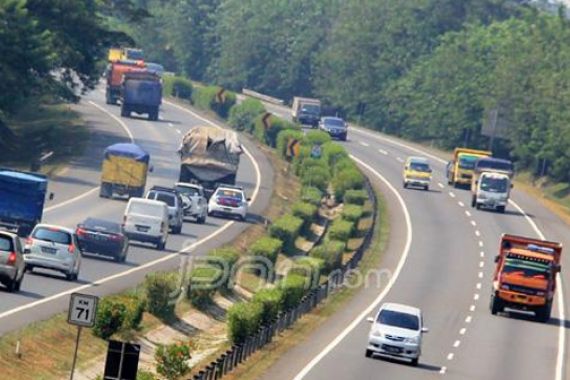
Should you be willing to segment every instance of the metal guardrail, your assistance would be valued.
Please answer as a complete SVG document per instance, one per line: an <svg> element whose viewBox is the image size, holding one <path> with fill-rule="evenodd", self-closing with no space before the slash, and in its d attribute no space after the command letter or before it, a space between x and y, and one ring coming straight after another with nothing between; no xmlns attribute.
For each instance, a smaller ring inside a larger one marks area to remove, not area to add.
<svg viewBox="0 0 570 380"><path fill-rule="evenodd" d="M308 313L342 286L351 271L357 267L370 244L374 233L378 211L376 195L367 177L366 180L366 189L373 204L373 223L366 233L363 243L347 263L329 275L327 281L316 288L309 291L302 299L298 306L282 313L270 324L262 326L254 335L249 337L241 344L234 345L188 380L218 380L235 369L257 351L273 341L274 337L292 326L299 318Z"/></svg>
<svg viewBox="0 0 570 380"><path fill-rule="evenodd" d="M253 91L254 90L244 89L246 88L242 89L242 94L263 100L267 102L279 105L283 105L285 104L284 100L273 97Z"/></svg>

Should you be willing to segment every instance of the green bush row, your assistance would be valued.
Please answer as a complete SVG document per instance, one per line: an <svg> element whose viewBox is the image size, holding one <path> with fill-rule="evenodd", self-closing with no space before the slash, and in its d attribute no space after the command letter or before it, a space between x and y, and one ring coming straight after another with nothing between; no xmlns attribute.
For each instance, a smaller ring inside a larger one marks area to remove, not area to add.
<svg viewBox="0 0 570 380"><path fill-rule="evenodd" d="M341 215L343 219L348 221L351 222L356 225L357 222L362 218L363 214L363 207L358 205L352 204L345 204L343 208L342 213Z"/></svg>
<svg viewBox="0 0 570 380"><path fill-rule="evenodd" d="M334 220L330 226L328 231L328 235L331 240L337 240L342 242L346 242L352 237L354 230L354 223L339 218L339 219Z"/></svg>
<svg viewBox="0 0 570 380"><path fill-rule="evenodd" d="M364 190L346 190L344 194L344 203L347 204L364 205L367 199L368 199L368 195L366 191Z"/></svg>
<svg viewBox="0 0 570 380"><path fill-rule="evenodd" d="M340 267L342 263L342 256L345 250L346 245L343 241L329 240L325 240L322 244L312 249L309 253L310 257L322 260L324 265L323 269L325 273L329 272Z"/></svg>
<svg viewBox="0 0 570 380"><path fill-rule="evenodd" d="M316 222L318 213L317 215L318 207L310 203L301 201L296 201L292 206L292 211L293 215L303 220L302 231L305 234L309 234L312 223Z"/></svg>
<svg viewBox="0 0 570 380"><path fill-rule="evenodd" d="M287 149L289 141L296 140L301 142L305 134L301 130L295 129L286 129L279 132L277 136L276 145L276 149L278 154L283 158L290 157L287 153Z"/></svg>
<svg viewBox="0 0 570 380"><path fill-rule="evenodd" d="M326 264L324 260L320 258L314 257L306 256L298 258L294 263L293 267L289 270L288 275L298 275L303 277L308 280L311 288L318 287L321 275L326 270Z"/></svg>
<svg viewBox="0 0 570 380"><path fill-rule="evenodd" d="M120 330L137 330L142 320L145 307L145 301L134 295L125 295L123 296L116 296L104 297L99 304L94 326L93 329L93 334L103 339L108 339L114 334Z"/></svg>
<svg viewBox="0 0 570 380"><path fill-rule="evenodd" d="M269 232L271 237L281 240L283 243L283 250L285 253L294 254L296 250L295 242L300 233L303 224L303 220L290 214L286 214L277 219L270 227Z"/></svg>
<svg viewBox="0 0 570 380"><path fill-rule="evenodd" d="M323 192L317 188L315 187L310 186L306 186L301 188L301 200L305 202L310 203L318 207L321 203L323 196Z"/></svg>
<svg viewBox="0 0 570 380"><path fill-rule="evenodd" d="M356 168L347 168L340 171L333 177L332 181L332 185L336 199L340 200L344 199L344 196L347 190L359 190L363 188L365 180L361 172Z"/></svg>
<svg viewBox="0 0 570 380"><path fill-rule="evenodd" d="M254 128L254 122L257 116L265 113L265 108L259 100L248 98L240 104L237 104L232 107L229 112L228 123L231 127L238 131L242 131L252 133Z"/></svg>
<svg viewBox="0 0 570 380"><path fill-rule="evenodd" d="M223 100L221 103L216 95L223 89L218 86L208 86L204 87L195 88L192 94L192 103L197 107L206 110L211 110L223 118L227 118L231 109L236 103L237 99L235 93L225 90L222 96Z"/></svg>
<svg viewBox="0 0 570 380"><path fill-rule="evenodd" d="M260 115L256 117L254 124L254 129L253 134L259 141L263 142L271 147L275 148L277 145L278 136L280 132L287 130L300 131L300 127L298 125L277 117L275 115L271 115L266 121L268 124L268 128L264 125L263 120L264 115Z"/></svg>
<svg viewBox="0 0 570 380"><path fill-rule="evenodd" d="M259 239L249 247L249 253L253 256L259 256L264 257L268 259L274 264L276 263L278 255L281 250L283 246L283 242L281 240L267 236L264 236Z"/></svg>
<svg viewBox="0 0 570 380"><path fill-rule="evenodd" d="M148 312L160 318L167 319L174 317L176 293L179 288L179 281L177 273L161 272L155 272L147 275L145 279L145 288L147 308Z"/></svg>
<svg viewBox="0 0 570 380"><path fill-rule="evenodd" d="M165 96L171 96L183 99L192 100L193 86L192 82L188 79L184 77L178 76L165 76L163 79L163 92Z"/></svg>

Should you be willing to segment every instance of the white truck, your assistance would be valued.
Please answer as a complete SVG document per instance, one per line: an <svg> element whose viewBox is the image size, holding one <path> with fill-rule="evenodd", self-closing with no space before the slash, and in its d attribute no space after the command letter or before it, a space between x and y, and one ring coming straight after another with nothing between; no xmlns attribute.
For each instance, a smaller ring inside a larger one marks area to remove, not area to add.
<svg viewBox="0 0 570 380"><path fill-rule="evenodd" d="M319 99L298 97L294 97L293 101L292 110L292 120L297 123L302 124L310 125L314 128L317 128L319 121L321 117L321 103Z"/></svg>
<svg viewBox="0 0 570 380"><path fill-rule="evenodd" d="M511 178L508 174L495 172L482 172L472 188L474 191L472 194L472 207L476 207L478 209L489 208L504 214L510 195L510 191L513 186Z"/></svg>

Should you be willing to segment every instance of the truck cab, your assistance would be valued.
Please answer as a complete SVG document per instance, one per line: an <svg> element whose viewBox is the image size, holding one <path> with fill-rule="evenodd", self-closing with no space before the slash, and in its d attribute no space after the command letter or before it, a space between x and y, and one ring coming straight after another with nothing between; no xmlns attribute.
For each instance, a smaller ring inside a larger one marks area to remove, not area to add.
<svg viewBox="0 0 570 380"><path fill-rule="evenodd" d="M493 152L464 148L455 148L452 160L448 162L446 172L449 186L451 185L457 188L461 186L466 187L471 186L473 174L474 174L475 164L478 159L491 156Z"/></svg>
<svg viewBox="0 0 570 380"><path fill-rule="evenodd" d="M507 308L517 310L534 312L536 320L546 323L550 318L553 300L557 284L557 276L561 270L560 263L562 247L561 243L540 240L520 236L504 234L501 239L499 254L495 257L496 267L493 279L493 285L490 306L490 310L493 315L503 311Z"/></svg>
<svg viewBox="0 0 570 380"><path fill-rule="evenodd" d="M510 192L513 185L509 176L501 173L488 172L484 172L480 174L475 182L475 191L472 195L472 201L471 206L478 209L485 208L489 208L504 213L510 196Z"/></svg>
<svg viewBox="0 0 570 380"><path fill-rule="evenodd" d="M403 187L406 188L413 186L414 187L420 187L425 190L429 190L429 186L431 181L431 176L432 170L427 159L423 157L409 157L406 161L404 166L403 177Z"/></svg>
<svg viewBox="0 0 570 380"><path fill-rule="evenodd" d="M296 97L295 96L293 100L292 111L292 120L297 123L309 125L313 128L317 128L321 117L321 102L319 99Z"/></svg>

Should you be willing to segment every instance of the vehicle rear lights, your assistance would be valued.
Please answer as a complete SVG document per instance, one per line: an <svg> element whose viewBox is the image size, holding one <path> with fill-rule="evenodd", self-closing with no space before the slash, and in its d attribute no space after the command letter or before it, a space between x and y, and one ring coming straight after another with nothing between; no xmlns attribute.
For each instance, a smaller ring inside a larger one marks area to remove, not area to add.
<svg viewBox="0 0 570 380"><path fill-rule="evenodd" d="M15 252L11 252L8 258L7 265L15 265L16 263L16 254Z"/></svg>
<svg viewBox="0 0 570 380"><path fill-rule="evenodd" d="M76 232L77 236L84 236L86 232L84 229L80 228L78 228Z"/></svg>
<svg viewBox="0 0 570 380"><path fill-rule="evenodd" d="M73 253L75 250L75 246L73 244L69 244L68 248L68 252L71 253Z"/></svg>

